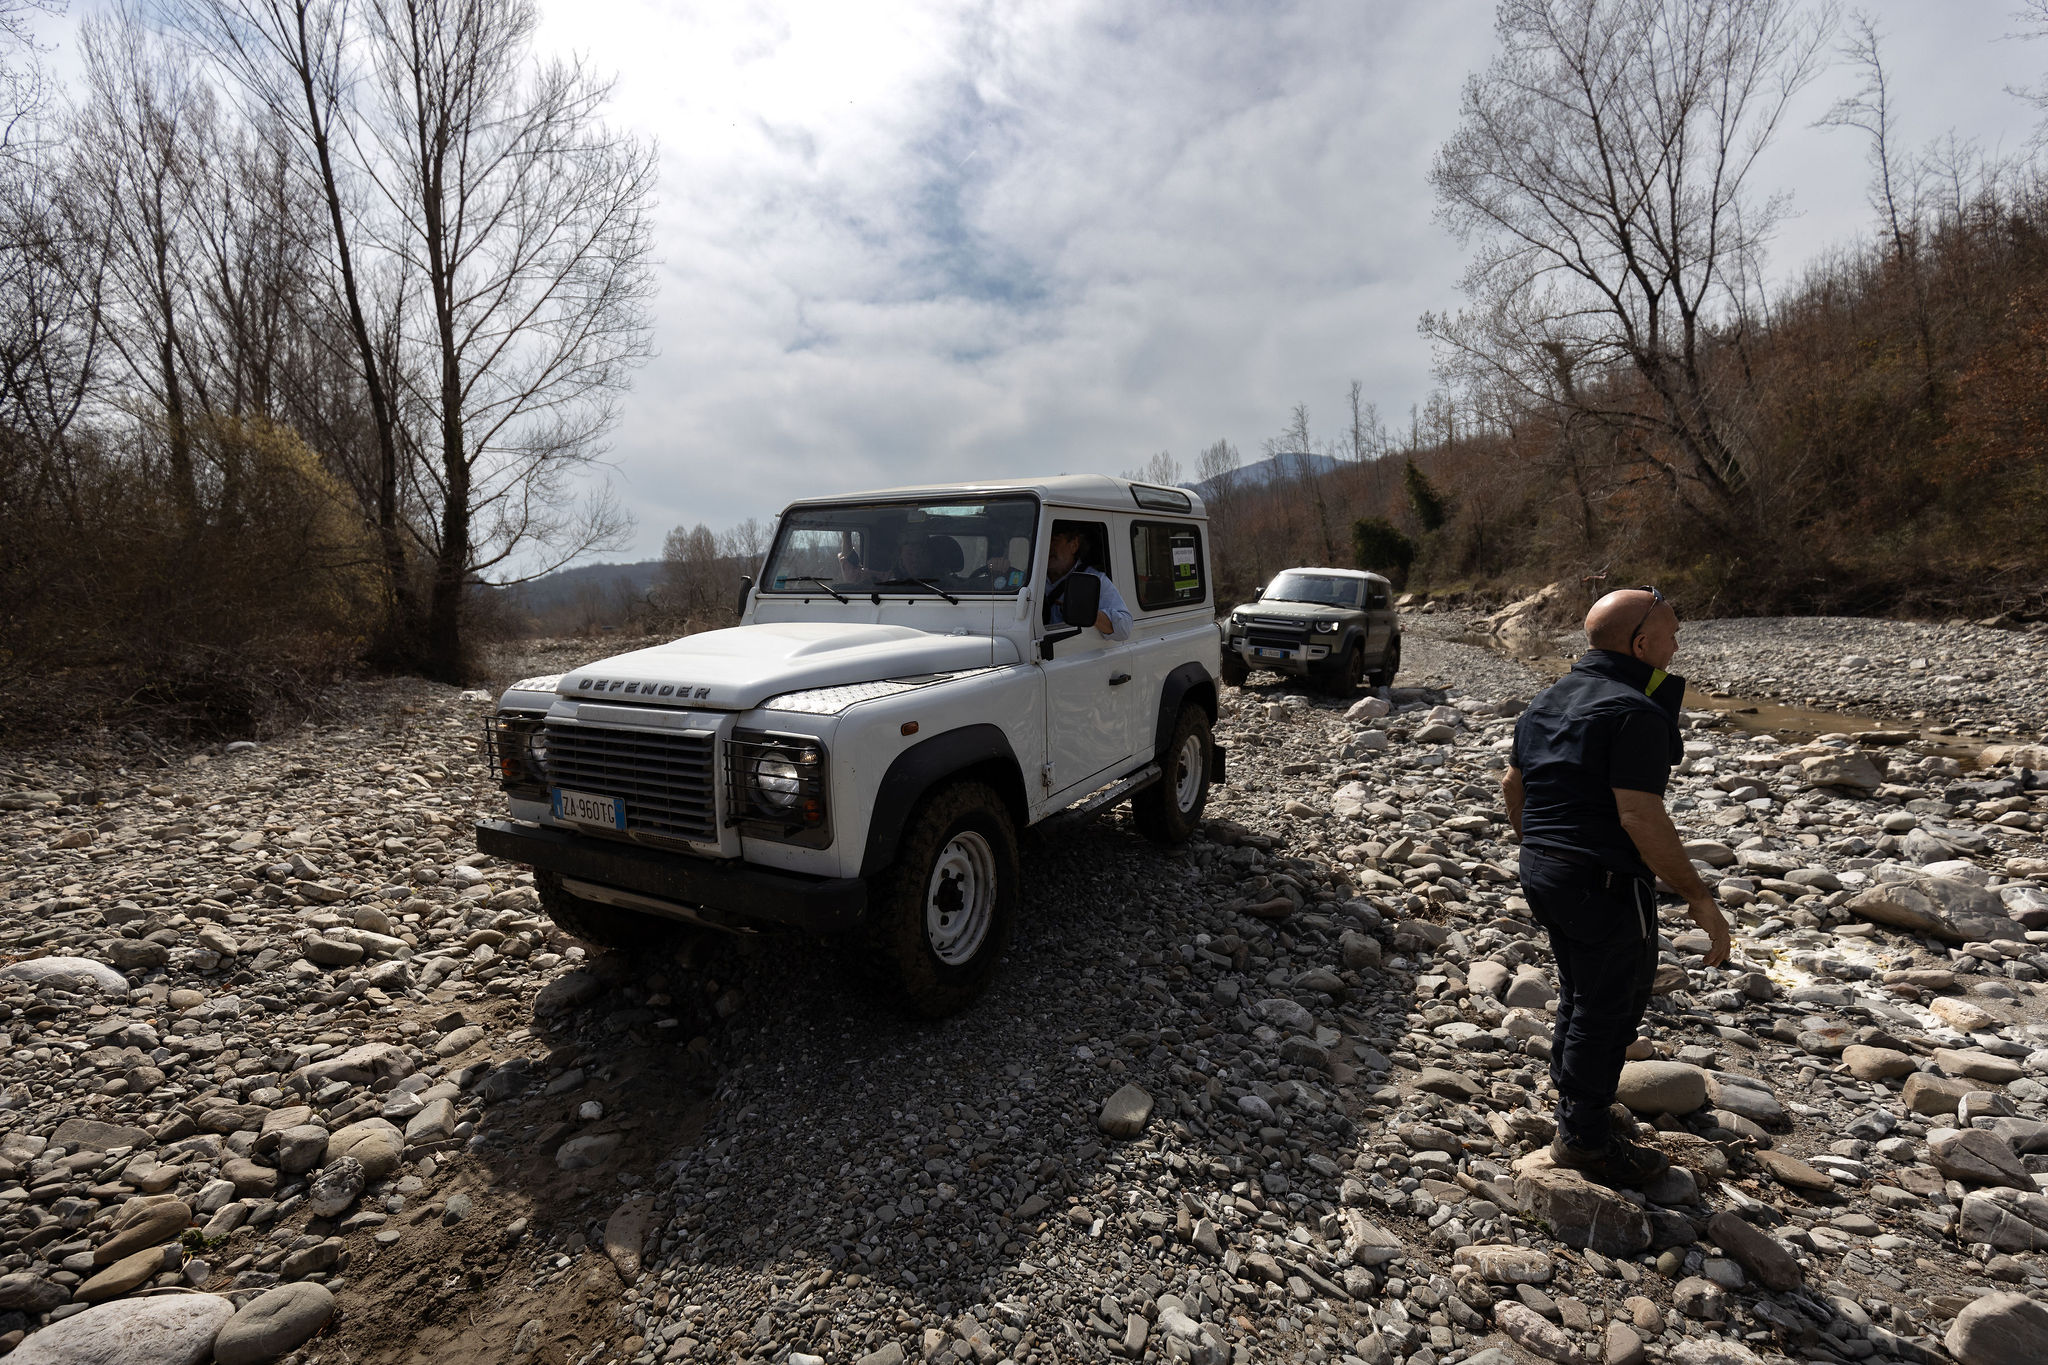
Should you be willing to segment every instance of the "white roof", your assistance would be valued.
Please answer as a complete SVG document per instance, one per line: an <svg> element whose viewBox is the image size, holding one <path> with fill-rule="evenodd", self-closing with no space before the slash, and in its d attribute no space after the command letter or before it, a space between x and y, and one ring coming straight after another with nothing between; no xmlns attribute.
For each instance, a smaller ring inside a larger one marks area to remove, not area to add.
<svg viewBox="0 0 2048 1365"><path fill-rule="evenodd" d="M1370 571L1340 568L1297 566L1278 571L1274 576L1286 573L1306 573L1356 579L1374 579L1384 581L1384 576Z"/></svg>
<svg viewBox="0 0 2048 1365"><path fill-rule="evenodd" d="M1141 506L1134 496L1132 489L1163 489L1160 485L1144 484L1110 476L1093 474L1025 477L1006 480L913 485L797 500L790 506L868 501L992 496L1004 493L1033 493L1050 505L1085 507L1131 513L1159 513L1206 518L1206 511L1201 495L1185 487L1166 490L1185 495L1191 504L1187 512Z"/></svg>

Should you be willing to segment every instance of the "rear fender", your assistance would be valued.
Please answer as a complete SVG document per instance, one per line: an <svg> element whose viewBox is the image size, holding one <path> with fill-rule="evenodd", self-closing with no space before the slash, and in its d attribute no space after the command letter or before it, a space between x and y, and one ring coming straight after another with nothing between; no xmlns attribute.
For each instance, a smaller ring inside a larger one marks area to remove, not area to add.
<svg viewBox="0 0 2048 1365"><path fill-rule="evenodd" d="M1155 759L1163 759L1179 714L1185 704L1199 705L1213 726L1216 721L1218 704L1216 682L1201 664L1187 661L1169 672L1163 683L1151 752Z"/></svg>

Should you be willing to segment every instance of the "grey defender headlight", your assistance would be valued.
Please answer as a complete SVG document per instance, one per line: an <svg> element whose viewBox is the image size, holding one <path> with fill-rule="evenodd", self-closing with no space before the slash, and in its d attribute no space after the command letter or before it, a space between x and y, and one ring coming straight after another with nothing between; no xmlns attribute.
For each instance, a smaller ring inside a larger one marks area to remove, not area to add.
<svg viewBox="0 0 2048 1365"><path fill-rule="evenodd" d="M1341 628L1341 622L1333 620L1316 620L1314 624L1314 631L1319 634L1334 634Z"/></svg>

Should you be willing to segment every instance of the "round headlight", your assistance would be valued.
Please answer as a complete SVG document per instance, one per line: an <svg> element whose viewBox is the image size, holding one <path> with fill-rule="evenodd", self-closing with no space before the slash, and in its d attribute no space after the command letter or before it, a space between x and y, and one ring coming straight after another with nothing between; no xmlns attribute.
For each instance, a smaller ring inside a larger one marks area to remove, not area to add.
<svg viewBox="0 0 2048 1365"><path fill-rule="evenodd" d="M1319 620L1314 623L1314 630L1320 634L1328 634L1335 633L1340 627L1341 623L1334 620Z"/></svg>
<svg viewBox="0 0 2048 1365"><path fill-rule="evenodd" d="M544 729L537 728L529 734L526 743L526 765L531 775L543 782L548 778L547 764L548 760L548 737Z"/></svg>
<svg viewBox="0 0 2048 1365"><path fill-rule="evenodd" d="M792 755L786 750L772 749L755 756L750 765L750 781L757 799L776 810L787 810L796 806L801 794L801 778L799 768Z"/></svg>

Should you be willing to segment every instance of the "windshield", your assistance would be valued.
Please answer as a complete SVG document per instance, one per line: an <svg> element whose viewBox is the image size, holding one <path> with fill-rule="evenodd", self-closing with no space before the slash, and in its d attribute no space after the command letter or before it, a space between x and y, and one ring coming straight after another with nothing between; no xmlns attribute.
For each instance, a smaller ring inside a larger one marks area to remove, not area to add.
<svg viewBox="0 0 2048 1365"><path fill-rule="evenodd" d="M1277 576L1262 596L1262 600L1293 601L1344 608L1356 608L1360 603L1364 580L1296 572L1286 572Z"/></svg>
<svg viewBox="0 0 2048 1365"><path fill-rule="evenodd" d="M884 592L914 596L1015 595L1029 575L1038 508L1036 500L1026 495L985 499L912 503L882 502L794 508L783 519L762 579L762 591L809 595Z"/></svg>

